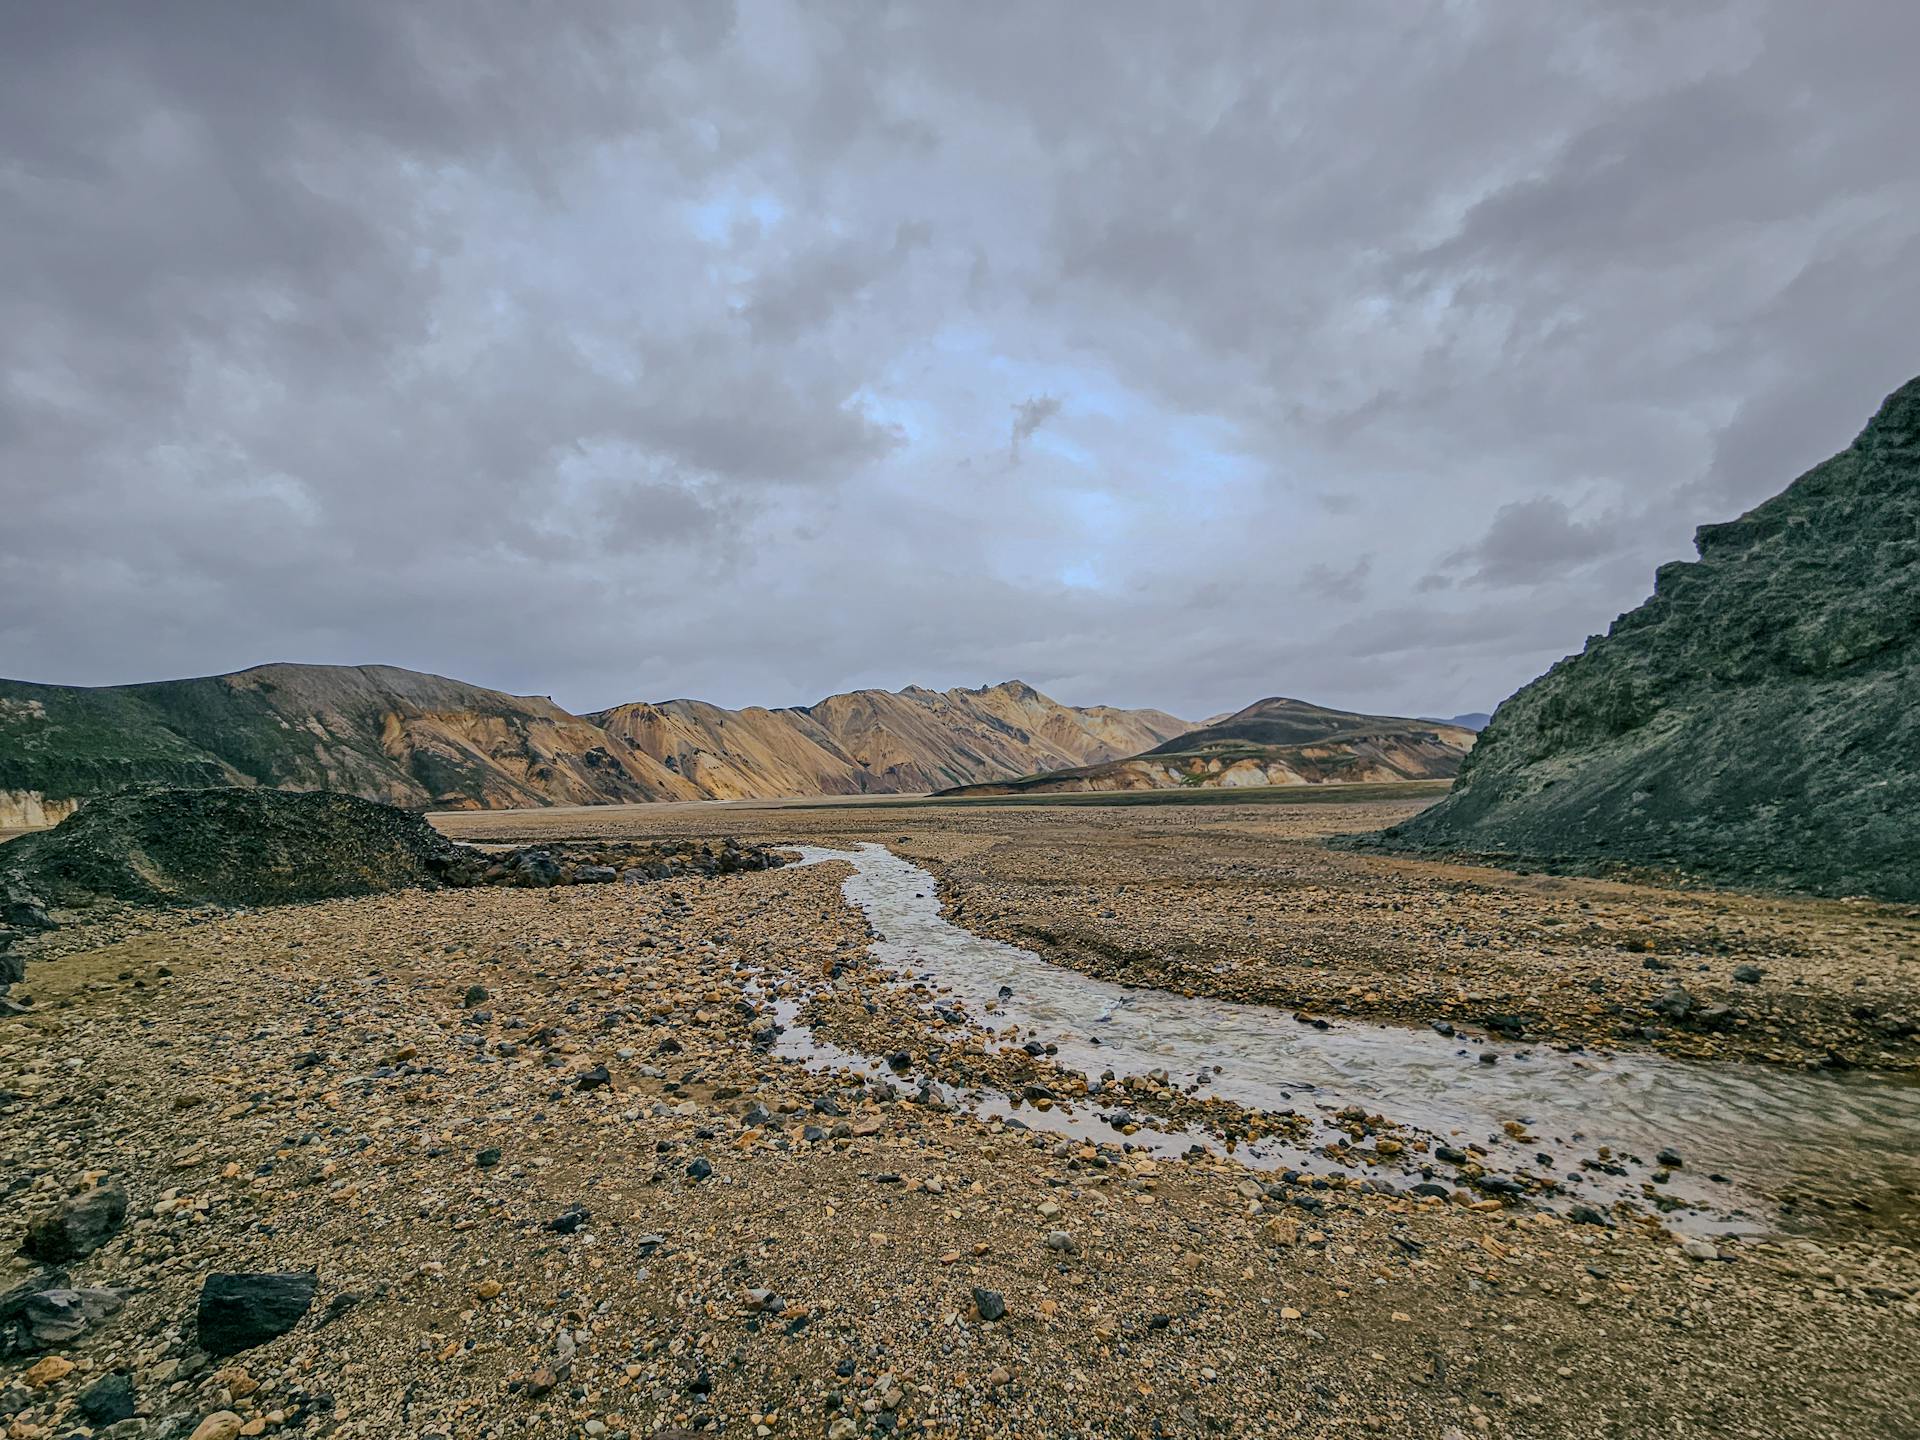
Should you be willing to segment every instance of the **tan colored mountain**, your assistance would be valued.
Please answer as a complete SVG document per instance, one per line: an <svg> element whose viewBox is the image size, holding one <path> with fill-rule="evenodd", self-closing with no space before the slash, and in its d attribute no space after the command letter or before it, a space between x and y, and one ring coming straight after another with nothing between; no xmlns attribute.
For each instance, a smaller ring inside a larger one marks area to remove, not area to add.
<svg viewBox="0 0 1920 1440"><path fill-rule="evenodd" d="M1161 711L1064 706L1022 682L1015 681L978 689L858 691L832 696L810 707L732 711L690 700L622 705L587 717L717 799L813 794L914 793L1045 768L1098 763L1128 754L1188 731L1187 723Z"/></svg>
<svg viewBox="0 0 1920 1440"><path fill-rule="evenodd" d="M129 686L82 688L0 681L0 829L51 823L88 798L132 784L245 785L346 792L411 808L462 809L926 790L1045 767L1089 763L1131 753L1189 728L1161 711L1064 707L1017 681L976 690L858 691L800 709L730 711L695 701L627 705L584 719L541 697L522 697L395 667L274 664L227 675Z"/></svg>
<svg viewBox="0 0 1920 1440"><path fill-rule="evenodd" d="M1271 697L1168 740L1140 754L1106 763L1066 768L956 788L944 793L988 795L1367 782L1452 778L1475 741L1474 732L1452 723L1340 712L1282 697Z"/></svg>

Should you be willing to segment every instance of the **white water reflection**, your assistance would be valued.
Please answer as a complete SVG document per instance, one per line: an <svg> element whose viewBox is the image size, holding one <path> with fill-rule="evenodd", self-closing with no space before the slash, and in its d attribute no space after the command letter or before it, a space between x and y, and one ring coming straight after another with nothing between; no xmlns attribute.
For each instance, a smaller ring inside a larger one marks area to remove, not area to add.
<svg viewBox="0 0 1920 1440"><path fill-rule="evenodd" d="M1469 1141L1491 1152L1490 1168L1561 1179L1573 1200L1638 1195L1664 1147L1684 1157L1660 1191L1736 1218L1760 1196L1776 1196L1805 1177L1846 1176L1868 1196L1905 1209L1920 1188L1920 1089L1905 1077L1868 1072L1818 1073L1746 1064L1703 1064L1640 1054L1594 1054L1443 1036L1430 1029L1340 1021L1318 1030L1280 1009L1122 986L1048 963L1029 951L969 933L942 918L933 877L878 844L847 852L801 846L804 863L843 859L854 867L843 893L864 910L876 934L873 958L899 977L951 990L976 1020L1033 1032L1059 1048L1054 1059L1095 1079L1108 1069L1123 1077L1161 1068L1174 1083L1258 1109L1319 1115L1353 1103L1463 1148ZM1098 1125L1094 1117L1022 1114L1035 1127L1086 1133ZM1304 1155L1269 1143L1256 1162L1299 1165ZM1605 1147L1624 1175L1580 1169ZM1183 1148L1197 1137L1175 1134L1152 1148ZM1519 1141L1502 1127L1511 1120L1527 1128Z"/></svg>

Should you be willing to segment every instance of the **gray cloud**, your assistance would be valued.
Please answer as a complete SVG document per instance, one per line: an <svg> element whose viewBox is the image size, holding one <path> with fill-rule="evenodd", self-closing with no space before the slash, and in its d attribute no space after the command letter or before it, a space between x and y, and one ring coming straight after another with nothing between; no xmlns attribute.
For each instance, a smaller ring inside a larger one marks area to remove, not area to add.
<svg viewBox="0 0 1920 1440"><path fill-rule="evenodd" d="M409 663L586 707L669 694L786 704L855 684L975 683L1017 673L1071 700L1158 704L1200 716L1276 691L1400 713L1451 713L1492 703L1646 595L1655 563L1687 554L1692 526L1744 510L1850 439L1880 396L1920 368L1920 180L1909 160L1920 9L1884 0L1540 8L1462 4L1388 27L1363 11L1112 4L1095 27L1066 9L673 4L268 7L13 6L0 22L0 502L0 674L85 684L220 670L274 658Z"/></svg>
<svg viewBox="0 0 1920 1440"><path fill-rule="evenodd" d="M1022 444L1028 440L1048 421L1060 413L1063 403L1060 398L1049 395L1040 395L1027 398L1014 406L1014 416L1010 431L1008 453L1010 462L1017 465L1020 461Z"/></svg>
<svg viewBox="0 0 1920 1440"><path fill-rule="evenodd" d="M1613 554L1632 538L1627 527L1616 517L1576 519L1563 501L1549 495L1500 506L1484 536L1440 559L1441 569L1471 568L1467 584L1508 587L1536 584L1568 576Z"/></svg>

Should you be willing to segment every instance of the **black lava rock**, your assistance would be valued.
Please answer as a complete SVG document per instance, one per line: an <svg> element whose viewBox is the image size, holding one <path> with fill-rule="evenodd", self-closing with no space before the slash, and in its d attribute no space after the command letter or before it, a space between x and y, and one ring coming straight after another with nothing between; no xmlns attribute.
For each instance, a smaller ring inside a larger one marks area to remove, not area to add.
<svg viewBox="0 0 1920 1440"><path fill-rule="evenodd" d="M972 1287L972 1297L982 1320L989 1322L997 1322L1006 1315L1006 1305L1003 1296L998 1292L979 1287Z"/></svg>
<svg viewBox="0 0 1920 1440"><path fill-rule="evenodd" d="M318 1278L311 1272L270 1272L266 1273L213 1273L206 1279L199 1298L197 1316L199 1346L211 1355L228 1355L257 1346L291 1330L305 1316L314 1299Z"/></svg>
<svg viewBox="0 0 1920 1440"><path fill-rule="evenodd" d="M564 1235L573 1234L585 1226L591 1218L590 1211L577 1203L570 1206L559 1215L546 1223L545 1229L553 1233Z"/></svg>
<svg viewBox="0 0 1920 1440"><path fill-rule="evenodd" d="M94 1427L105 1427L133 1417L136 1411L134 1390L130 1377L124 1374L109 1374L88 1387L81 1395L78 1403L80 1411Z"/></svg>

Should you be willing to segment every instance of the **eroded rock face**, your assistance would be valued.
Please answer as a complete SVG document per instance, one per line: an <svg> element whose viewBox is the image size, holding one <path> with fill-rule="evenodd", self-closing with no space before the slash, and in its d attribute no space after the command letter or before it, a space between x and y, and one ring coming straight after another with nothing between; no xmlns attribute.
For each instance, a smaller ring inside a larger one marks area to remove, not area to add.
<svg viewBox="0 0 1920 1440"><path fill-rule="evenodd" d="M1920 378L1895 391L1852 445L1740 519L1698 530L1699 560L1662 566L1651 599L1499 707L1444 802L1384 834L1387 845L1490 853L1583 867L1614 862L1690 872L1719 882L1909 900L1920 895L1920 617Z"/></svg>

